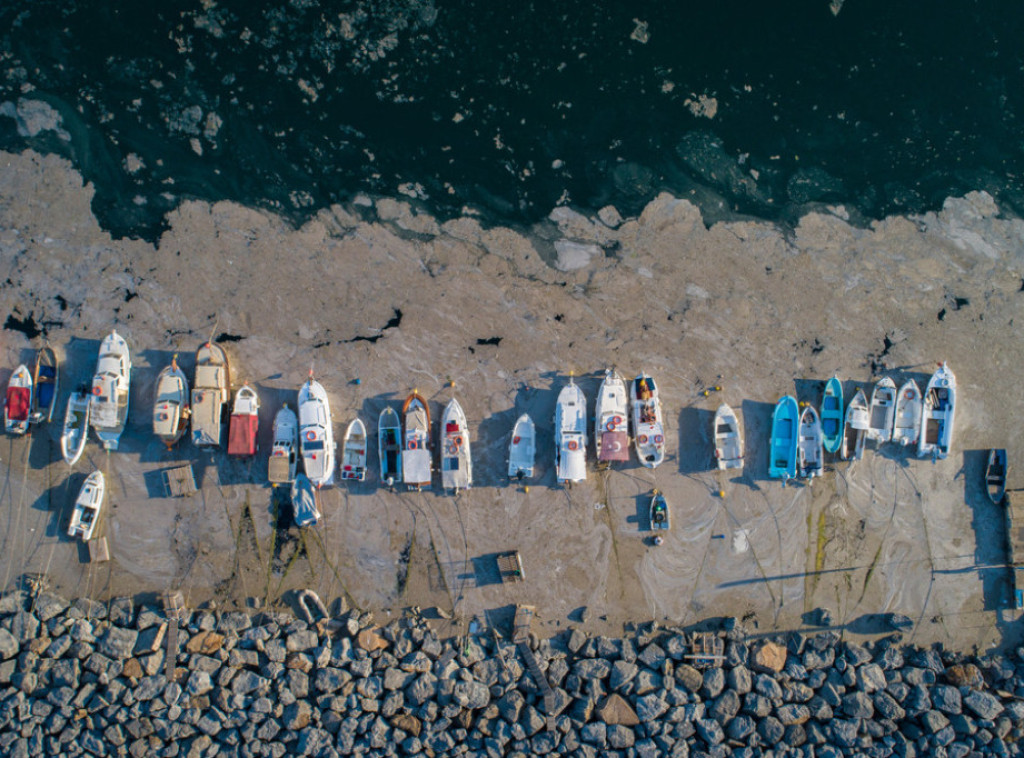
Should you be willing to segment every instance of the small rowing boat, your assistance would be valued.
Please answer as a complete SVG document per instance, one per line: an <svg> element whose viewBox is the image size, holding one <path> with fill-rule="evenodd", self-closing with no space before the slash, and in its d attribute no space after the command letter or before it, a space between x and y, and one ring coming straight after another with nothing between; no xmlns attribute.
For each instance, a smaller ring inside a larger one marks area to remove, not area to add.
<svg viewBox="0 0 1024 758"><path fill-rule="evenodd" d="M866 395L859 387L846 410L841 456L845 460L858 460L862 458L869 421L869 412Z"/></svg>
<svg viewBox="0 0 1024 758"><path fill-rule="evenodd" d="M920 434L918 444L918 457L930 455L935 459L943 459L947 457L952 441L956 396L956 377L944 361L930 379L924 394Z"/></svg>
<svg viewBox="0 0 1024 758"><path fill-rule="evenodd" d="M833 376L826 384L823 397L820 414L824 450L831 454L835 454L840 448L843 440L844 424L843 394L842 385L837 377Z"/></svg>
<svg viewBox="0 0 1024 758"><path fill-rule="evenodd" d="M69 397L62 430L61 441L62 456L68 465L74 465L82 456L88 435L90 404L90 396L83 392L73 392Z"/></svg>
<svg viewBox="0 0 1024 758"><path fill-rule="evenodd" d="M920 432L920 424L923 405L921 394L917 383L911 379L902 385L898 393L895 408L892 442L905 446L913 445L917 443Z"/></svg>
<svg viewBox="0 0 1024 758"><path fill-rule="evenodd" d="M986 469L986 490L991 503L998 505L1002 502L1005 496L1008 470L1006 449L992 449L989 454Z"/></svg>
<svg viewBox="0 0 1024 758"><path fill-rule="evenodd" d="M285 403L275 416L272 433L273 438L271 451L268 463L268 480L273 484L283 484L290 483L295 480L297 465L298 431L298 419L296 413Z"/></svg>
<svg viewBox="0 0 1024 758"><path fill-rule="evenodd" d="M31 417L33 423L51 422L54 413L59 389L59 365L54 350L45 344L37 353L34 371L34 388L32 402L33 411Z"/></svg>
<svg viewBox="0 0 1024 758"><path fill-rule="evenodd" d="M804 408L801 414L798 433L799 437L798 452L800 477L811 479L820 476L823 472L823 437L820 419L814 407L808 403Z"/></svg>
<svg viewBox="0 0 1024 758"><path fill-rule="evenodd" d="M510 479L521 479L533 477L534 472L536 443L535 426L529 414L523 414L517 420L514 426L510 444L508 474Z"/></svg>
<svg viewBox="0 0 1024 758"><path fill-rule="evenodd" d="M738 469L743 468L744 462L743 458L744 454L743 440L738 418L736 414L728 404L722 403L717 410L713 422L715 446L715 456L719 470Z"/></svg>
<svg viewBox="0 0 1024 758"><path fill-rule="evenodd" d="M876 384L871 398L869 427L867 431L867 437L880 445L891 440L895 411L895 406L897 390L894 381L889 377L883 377Z"/></svg>
<svg viewBox="0 0 1024 758"><path fill-rule="evenodd" d="M318 492L312 481L305 474L299 473L292 484L291 494L294 522L297 527L315 526L321 517L318 505Z"/></svg>
<svg viewBox="0 0 1024 758"><path fill-rule="evenodd" d="M799 410L796 398L786 395L778 401L773 414L770 447L769 477L782 479L784 484L796 476Z"/></svg>
<svg viewBox="0 0 1024 758"><path fill-rule="evenodd" d="M659 490L655 489L652 494L650 505L649 516L650 528L655 531L667 531L670 527L670 514L667 502L664 496Z"/></svg>
<svg viewBox="0 0 1024 758"><path fill-rule="evenodd" d="M367 448L367 437L365 425L358 417L351 421L346 430L342 446L341 475L342 480L357 481L364 481L366 474Z"/></svg>

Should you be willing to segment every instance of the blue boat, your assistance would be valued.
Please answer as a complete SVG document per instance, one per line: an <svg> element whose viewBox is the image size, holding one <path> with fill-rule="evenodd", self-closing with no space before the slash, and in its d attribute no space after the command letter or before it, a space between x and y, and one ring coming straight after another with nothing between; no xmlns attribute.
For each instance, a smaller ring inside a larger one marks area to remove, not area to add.
<svg viewBox="0 0 1024 758"><path fill-rule="evenodd" d="M842 384L834 375L826 384L820 412L824 445L826 452L834 454L839 450L843 439L844 416Z"/></svg>
<svg viewBox="0 0 1024 758"><path fill-rule="evenodd" d="M770 448L769 477L783 479L784 484L788 479L795 477L796 473L798 438L797 431L799 416L799 409L796 399L791 396L785 396L778 401L773 416Z"/></svg>

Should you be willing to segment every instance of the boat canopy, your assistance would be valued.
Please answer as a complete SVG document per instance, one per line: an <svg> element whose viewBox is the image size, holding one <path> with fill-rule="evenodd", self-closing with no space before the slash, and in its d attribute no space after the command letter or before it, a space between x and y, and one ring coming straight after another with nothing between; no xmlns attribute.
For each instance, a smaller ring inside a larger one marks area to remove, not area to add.
<svg viewBox="0 0 1024 758"><path fill-rule="evenodd" d="M604 431L601 436L601 446L599 460L604 461L625 461L629 460L629 444L628 435L622 431Z"/></svg>
<svg viewBox="0 0 1024 758"><path fill-rule="evenodd" d="M231 415L230 421L228 451L228 455L245 456L255 455L256 450L256 439L258 424L258 416L249 414Z"/></svg>
<svg viewBox="0 0 1024 758"><path fill-rule="evenodd" d="M7 415L9 419L17 421L24 421L28 419L29 415L31 400L31 390L27 387L8 387L6 398L7 406Z"/></svg>

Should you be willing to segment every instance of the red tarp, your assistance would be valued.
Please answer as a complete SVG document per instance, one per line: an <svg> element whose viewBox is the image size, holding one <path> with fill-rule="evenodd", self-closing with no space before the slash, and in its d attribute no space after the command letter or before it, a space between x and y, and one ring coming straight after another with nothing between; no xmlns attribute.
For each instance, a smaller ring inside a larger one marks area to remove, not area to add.
<svg viewBox="0 0 1024 758"><path fill-rule="evenodd" d="M629 459L628 436L625 432L602 432L601 441L601 448L599 460L604 461L625 461Z"/></svg>
<svg viewBox="0 0 1024 758"><path fill-rule="evenodd" d="M9 387L7 391L6 401L7 415L10 420L23 421L28 419L30 408L30 392L29 388L23 387Z"/></svg>
<svg viewBox="0 0 1024 758"><path fill-rule="evenodd" d="M256 451L256 442L258 423L258 417L253 415L231 415L230 420L228 450L228 455L247 456L254 455Z"/></svg>

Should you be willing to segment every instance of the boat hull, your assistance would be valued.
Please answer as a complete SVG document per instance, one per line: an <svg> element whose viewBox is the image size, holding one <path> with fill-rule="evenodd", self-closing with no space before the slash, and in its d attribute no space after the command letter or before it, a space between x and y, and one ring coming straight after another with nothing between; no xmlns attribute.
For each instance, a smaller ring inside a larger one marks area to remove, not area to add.
<svg viewBox="0 0 1024 758"><path fill-rule="evenodd" d="M863 453L869 421L869 411L866 397L862 390L858 389L846 410L844 422L844 432L841 453L841 457L845 460L861 460Z"/></svg>
<svg viewBox="0 0 1024 758"><path fill-rule="evenodd" d="M785 396L779 400L773 414L768 475L772 478L779 478L785 481L796 476L799 412L797 402L792 396Z"/></svg>
<svg viewBox="0 0 1024 758"><path fill-rule="evenodd" d="M524 414L516 421L510 443L508 473L509 479L518 479L531 478L534 474L536 446L536 435L534 422L528 414Z"/></svg>
<svg viewBox="0 0 1024 758"><path fill-rule="evenodd" d="M193 444L199 447L219 447L221 442L223 408L229 402L230 386L230 366L226 352L219 344L207 342L197 350L195 379L191 399L191 436Z"/></svg>
<svg viewBox="0 0 1024 758"><path fill-rule="evenodd" d="M292 485L291 496L294 522L296 526L302 528L316 525L322 517L319 507L317 489L312 481L304 474L298 474Z"/></svg>
<svg viewBox="0 0 1024 758"><path fill-rule="evenodd" d="M90 422L95 433L106 450L117 450L120 437L126 425L130 404L130 383L131 361L127 342L114 330L101 344L99 359L93 381L90 414Z"/></svg>
<svg viewBox="0 0 1024 758"><path fill-rule="evenodd" d="M378 440L381 481L389 486L402 482L402 440L401 421L397 412L390 406L381 411L378 421Z"/></svg>
<svg viewBox="0 0 1024 758"><path fill-rule="evenodd" d="M153 413L153 432L166 446L171 447L180 440L187 428L189 413L189 389L187 379L184 373L173 361L172 364L164 368L158 378Z"/></svg>
<svg viewBox="0 0 1024 758"><path fill-rule="evenodd" d="M441 466L442 488L457 491L472 488L472 462L469 430L464 412L457 400L453 398L446 407L442 416L440 429L441 447Z"/></svg>
<svg viewBox="0 0 1024 758"><path fill-rule="evenodd" d="M652 377L642 373L636 377L632 383L630 395L632 407L634 442L639 461L644 467L655 468L663 462L665 453L665 438L659 390Z"/></svg>
<svg viewBox="0 0 1024 758"><path fill-rule="evenodd" d="M986 492L991 502L997 505L1001 504L1005 496L1008 471L1006 449L991 449L989 455L986 470Z"/></svg>
<svg viewBox="0 0 1024 758"><path fill-rule="evenodd" d="M892 379L888 377L882 377L876 384L871 398L869 427L867 431L867 437L880 445L891 440L895 411L896 396L897 392L896 387Z"/></svg>
<svg viewBox="0 0 1024 758"><path fill-rule="evenodd" d="M86 479L76 501L69 524L68 536L86 541L91 540L95 534L105 496L105 480L101 471L93 471Z"/></svg>
<svg viewBox="0 0 1024 758"><path fill-rule="evenodd" d="M892 442L904 446L916 445L920 431L920 424L923 405L919 387L914 380L910 380L903 384L898 393L895 409Z"/></svg>
<svg viewBox="0 0 1024 758"><path fill-rule="evenodd" d="M598 462L607 463L629 460L628 411L627 385L618 373L611 369L605 371L605 377L600 386L596 402L594 437L596 455Z"/></svg>
<svg viewBox="0 0 1024 758"><path fill-rule="evenodd" d="M347 428L343 443L343 450L341 464L341 479L351 481L364 481L366 476L367 446L367 437L365 424L357 417L351 421Z"/></svg>
<svg viewBox="0 0 1024 758"><path fill-rule="evenodd" d="M668 531L670 528L670 513L667 501L662 493L655 491L652 496L649 508L649 522L651 530L656 531Z"/></svg>
<svg viewBox="0 0 1024 758"><path fill-rule="evenodd" d="M273 484L285 484L293 482L296 476L298 440L298 416L286 403L275 415L273 426L273 438L271 452L268 462L268 480Z"/></svg>
<svg viewBox="0 0 1024 758"><path fill-rule="evenodd" d="M820 476L823 472L823 454L824 450L821 423L817 412L814 407L808 404L801 414L799 428L798 456L799 472L801 477L811 479Z"/></svg>
<svg viewBox="0 0 1024 758"><path fill-rule="evenodd" d="M944 362L930 379L924 394L921 424L918 442L918 457L931 456L936 459L943 459L948 456L952 442L956 403L957 386L955 376Z"/></svg>
<svg viewBox="0 0 1024 758"><path fill-rule="evenodd" d="M715 443L715 456L719 470L742 469L744 464L744 451L742 434L737 415L729 405L723 403L717 410L713 422L713 432Z"/></svg>
<svg viewBox="0 0 1024 758"><path fill-rule="evenodd" d="M40 423L52 421L59 391L59 365L54 351L49 346L45 346L38 351L33 375L34 383L32 402L32 423Z"/></svg>
<svg viewBox="0 0 1024 758"><path fill-rule="evenodd" d="M427 401L415 390L405 401L402 414L404 419L402 464L403 468L403 480L409 489L419 489L430 486L432 477L432 462L430 438L431 421Z"/></svg>
<svg viewBox="0 0 1024 758"><path fill-rule="evenodd" d="M842 445L845 420L844 416L842 383L834 375L826 384L820 412L824 450L831 454L837 453Z"/></svg>
<svg viewBox="0 0 1024 758"><path fill-rule="evenodd" d="M229 423L228 455L240 457L247 457L255 455L258 449L259 401L257 393L250 385L246 384L238 390Z"/></svg>
<svg viewBox="0 0 1024 758"><path fill-rule="evenodd" d="M24 435L28 430L30 422L33 399L33 388L32 375L27 366L20 364L11 376L7 389L4 410L5 430L9 433L15 435Z"/></svg>
<svg viewBox="0 0 1024 758"><path fill-rule="evenodd" d="M586 480L586 398L581 389L571 380L569 384L561 390L557 400L554 420L556 457L556 480L561 484L578 482Z"/></svg>
<svg viewBox="0 0 1024 758"><path fill-rule="evenodd" d="M300 388L298 400L299 436L304 473L313 484L318 487L330 485L334 480L335 445L329 401L325 390L321 384L311 378Z"/></svg>

